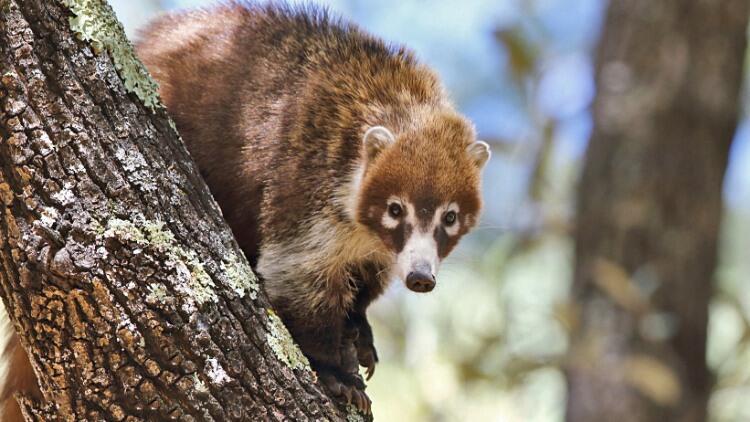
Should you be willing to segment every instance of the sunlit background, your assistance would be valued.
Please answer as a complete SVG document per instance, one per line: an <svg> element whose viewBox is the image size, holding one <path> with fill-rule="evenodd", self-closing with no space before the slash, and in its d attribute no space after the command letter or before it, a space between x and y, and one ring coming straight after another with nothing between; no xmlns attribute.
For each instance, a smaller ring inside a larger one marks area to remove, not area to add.
<svg viewBox="0 0 750 422"><path fill-rule="evenodd" d="M595 93L592 59L606 5L604 0L472 0L468 1L328 0L319 2L387 40L406 44L440 74L456 106L474 121L481 137L492 145L494 156L485 174L486 209L480 228L468 236L442 267L434 293L416 296L397 283L369 312L381 361L368 389L378 421L563 421L567 387L560 367L567 348L570 308L568 303L572 266L571 226L576 182L592 124L589 107ZM750 269L750 122L745 121L737 133L725 186L726 207L720 266L716 275L719 289L711 308L708 360L718 379L711 405L712 421L750 421L750 331L750 289L743 288ZM131 38L150 19L165 10L206 5L212 2L197 0L110 0Z"/></svg>

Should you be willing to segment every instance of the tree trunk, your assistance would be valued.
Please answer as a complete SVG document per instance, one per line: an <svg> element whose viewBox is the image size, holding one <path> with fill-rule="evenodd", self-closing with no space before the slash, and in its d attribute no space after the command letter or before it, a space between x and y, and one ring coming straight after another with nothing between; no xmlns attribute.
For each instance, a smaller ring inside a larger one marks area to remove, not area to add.
<svg viewBox="0 0 750 422"><path fill-rule="evenodd" d="M153 83L135 58L118 22L104 0L0 0L0 294L39 380L43 398L20 397L27 420L332 420L361 417L334 404L316 384L316 377L270 305L156 95Z"/></svg>
<svg viewBox="0 0 750 422"><path fill-rule="evenodd" d="M571 421L705 421L713 380L706 363L707 317L717 256L717 239L722 210L722 183L737 118L746 44L748 4L746 0L687 1L683 0L613 0L610 4L597 57L598 94L594 106L594 128L583 171L579 194L573 300L580 304L581 318L573 334L567 377L569 389L567 419Z"/></svg>

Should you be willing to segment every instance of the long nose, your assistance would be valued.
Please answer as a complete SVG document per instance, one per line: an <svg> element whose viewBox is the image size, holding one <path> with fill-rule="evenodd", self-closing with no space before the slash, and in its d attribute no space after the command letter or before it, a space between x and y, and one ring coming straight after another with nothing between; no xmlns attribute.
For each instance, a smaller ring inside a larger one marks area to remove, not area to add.
<svg viewBox="0 0 750 422"><path fill-rule="evenodd" d="M425 262L414 266L411 272L407 276L405 281L408 288L413 291L423 293L429 292L434 289L436 283L434 275L433 275L429 264Z"/></svg>

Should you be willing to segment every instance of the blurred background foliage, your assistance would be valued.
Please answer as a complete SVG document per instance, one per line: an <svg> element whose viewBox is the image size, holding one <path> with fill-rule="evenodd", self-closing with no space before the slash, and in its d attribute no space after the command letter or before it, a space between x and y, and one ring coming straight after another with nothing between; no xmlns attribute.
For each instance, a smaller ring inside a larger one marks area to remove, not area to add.
<svg viewBox="0 0 750 422"><path fill-rule="evenodd" d="M571 235L575 187L592 124L589 106L595 93L592 54L598 38L606 2L602 0L471 0L466 2L414 0L321 0L317 1L389 41L406 44L439 73L458 108L475 122L481 138L492 144L494 156L485 174L486 209L480 227L466 239L441 268L436 291L428 295L411 294L398 282L370 311L381 362L368 388L378 420L390 421L562 421L565 413L566 383L560 367L568 346L568 333L575 320L569 297L573 252ZM750 289L745 288L750 271L750 124L745 115L734 142L725 187L725 210L716 293L710 309L708 361L718 377L710 408L712 421L750 421L750 327ZM209 0L110 0L132 39L147 21L165 10L209 5Z"/></svg>

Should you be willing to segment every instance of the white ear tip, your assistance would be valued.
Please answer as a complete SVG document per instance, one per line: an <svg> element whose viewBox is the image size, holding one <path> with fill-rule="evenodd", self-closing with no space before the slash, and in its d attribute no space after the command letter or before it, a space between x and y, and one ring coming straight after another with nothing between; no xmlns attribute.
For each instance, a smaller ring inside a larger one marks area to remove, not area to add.
<svg viewBox="0 0 750 422"><path fill-rule="evenodd" d="M479 140L475 142L478 146L484 149L486 154L488 158L487 158L488 160L491 156L491 151L490 147L488 143L484 141Z"/></svg>
<svg viewBox="0 0 750 422"><path fill-rule="evenodd" d="M481 170L491 157L491 152L489 144L483 141L479 140L471 144L467 147L467 151Z"/></svg>
<svg viewBox="0 0 750 422"><path fill-rule="evenodd" d="M363 137L363 142L367 143L369 138L373 137L379 141L394 142L395 138L391 132L386 127L382 126L373 126L366 131Z"/></svg>

